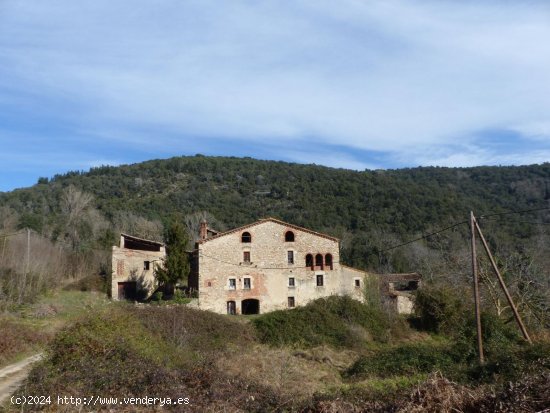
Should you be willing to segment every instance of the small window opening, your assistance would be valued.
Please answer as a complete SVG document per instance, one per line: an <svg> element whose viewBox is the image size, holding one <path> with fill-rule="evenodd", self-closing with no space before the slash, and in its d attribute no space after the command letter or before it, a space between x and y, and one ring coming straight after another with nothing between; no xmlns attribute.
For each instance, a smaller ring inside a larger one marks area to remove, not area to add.
<svg viewBox="0 0 550 413"><path fill-rule="evenodd" d="M357 279L355 281L355 286L356 288L360 288L360 281L361 280Z"/></svg>
<svg viewBox="0 0 550 413"><path fill-rule="evenodd" d="M293 297L288 297L288 307L291 308L295 307L295 298Z"/></svg>
<svg viewBox="0 0 550 413"><path fill-rule="evenodd" d="M144 270L147 271L150 269L150 261L144 261Z"/></svg>
<svg viewBox="0 0 550 413"><path fill-rule="evenodd" d="M288 280L288 286L290 287L294 287L295 285L295 279L294 277L290 277Z"/></svg>
<svg viewBox="0 0 550 413"><path fill-rule="evenodd" d="M294 264L294 251L287 251L287 258L288 264Z"/></svg>
<svg viewBox="0 0 550 413"><path fill-rule="evenodd" d="M248 232L243 232L241 238L242 243L251 243L251 234Z"/></svg>
<svg viewBox="0 0 550 413"><path fill-rule="evenodd" d="M293 232L291 231L287 231L285 234L285 242L293 242L295 241L295 237Z"/></svg>
<svg viewBox="0 0 550 413"><path fill-rule="evenodd" d="M306 267L310 267L313 271L314 262L313 259L313 255L311 254L307 254L306 256L305 263Z"/></svg>
<svg viewBox="0 0 550 413"><path fill-rule="evenodd" d="M251 279L249 278L244 278L244 283L243 288L246 289L250 289L251 287Z"/></svg>
<svg viewBox="0 0 550 413"><path fill-rule="evenodd" d="M229 280L229 289L234 290L236 289L236 279L232 278L230 279Z"/></svg>
<svg viewBox="0 0 550 413"><path fill-rule="evenodd" d="M315 258L315 266L321 269L323 269L323 258L322 254L317 254Z"/></svg>
<svg viewBox="0 0 550 413"><path fill-rule="evenodd" d="M249 253L249 251L244 251L243 254L243 262L248 263L252 262L251 261L250 251Z"/></svg>
<svg viewBox="0 0 550 413"><path fill-rule="evenodd" d="M322 274L318 274L316 277L317 286L323 286L324 284L323 276Z"/></svg>
<svg viewBox="0 0 550 413"><path fill-rule="evenodd" d="M332 255L330 254L326 254L325 257L325 263L326 267L330 269L331 271L333 268L333 262Z"/></svg>

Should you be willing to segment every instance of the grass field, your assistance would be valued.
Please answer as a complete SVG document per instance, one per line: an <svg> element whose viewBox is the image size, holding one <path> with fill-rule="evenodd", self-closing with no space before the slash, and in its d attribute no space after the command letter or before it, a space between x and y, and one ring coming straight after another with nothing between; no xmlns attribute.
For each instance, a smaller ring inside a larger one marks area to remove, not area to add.
<svg viewBox="0 0 550 413"><path fill-rule="evenodd" d="M41 297L39 301L33 304L24 305L0 315L0 367L18 360L43 349L53 338L58 331L68 324L92 310L110 305L110 301L100 292L87 292L71 291L58 291L49 293Z"/></svg>

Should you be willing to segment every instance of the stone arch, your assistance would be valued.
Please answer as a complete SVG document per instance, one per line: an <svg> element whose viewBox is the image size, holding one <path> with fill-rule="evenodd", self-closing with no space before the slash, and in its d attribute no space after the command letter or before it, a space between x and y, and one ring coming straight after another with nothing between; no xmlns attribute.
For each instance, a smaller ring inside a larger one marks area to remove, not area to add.
<svg viewBox="0 0 550 413"><path fill-rule="evenodd" d="M241 314L245 315L250 314L259 314L260 312L260 301L257 299L246 299L241 302Z"/></svg>

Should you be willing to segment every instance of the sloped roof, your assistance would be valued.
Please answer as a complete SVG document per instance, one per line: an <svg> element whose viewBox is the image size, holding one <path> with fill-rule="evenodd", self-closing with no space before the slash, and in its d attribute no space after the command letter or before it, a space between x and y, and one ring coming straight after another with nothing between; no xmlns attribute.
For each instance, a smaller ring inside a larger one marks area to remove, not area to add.
<svg viewBox="0 0 550 413"><path fill-rule="evenodd" d="M160 242L155 241L137 237L128 234L122 233L121 234L122 238L123 237L127 240L148 245L160 246L164 246L164 244Z"/></svg>
<svg viewBox="0 0 550 413"><path fill-rule="evenodd" d="M219 233L215 235L204 240L199 240L198 243L200 244L237 232L244 230L263 223L269 222L273 222L286 227L305 232L337 242L339 242L339 239L328 235L305 228L301 227L276 219L277 218L268 217L240 227L224 232Z"/></svg>

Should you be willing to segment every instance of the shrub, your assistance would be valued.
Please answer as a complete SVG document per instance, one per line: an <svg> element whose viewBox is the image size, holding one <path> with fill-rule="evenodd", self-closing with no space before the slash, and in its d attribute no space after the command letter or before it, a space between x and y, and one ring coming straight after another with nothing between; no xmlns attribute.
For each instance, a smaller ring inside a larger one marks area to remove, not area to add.
<svg viewBox="0 0 550 413"><path fill-rule="evenodd" d="M18 355L24 352L28 352L45 343L51 338L50 334L44 333L31 326L23 324L19 321L7 319L0 319L0 365L6 364Z"/></svg>
<svg viewBox="0 0 550 413"><path fill-rule="evenodd" d="M361 303L348 297L330 296L332 297L318 299L303 307L299 307L291 310L280 310L259 316L252 321L262 342L276 346L289 344L308 347L326 344L338 347L354 347L364 343L366 339L371 338L376 341L385 342L391 338L391 332L392 328L406 328L403 323L396 327L392 324L392 320L381 310Z"/></svg>
<svg viewBox="0 0 550 413"><path fill-rule="evenodd" d="M223 317L196 310L189 312L184 308L145 307L136 312L135 306L110 306L104 311L91 313L72 326L60 332L52 344L47 358L33 369L24 388L19 390L19 395L55 395L80 396L93 394L109 397L133 397L156 396L175 399L181 397L190 397L192 411L274 411L285 402L273 389L230 376L216 368L215 357L190 357L188 350L212 346L209 340L217 335L223 340L232 337L233 341L243 340L242 330L235 324L228 323L226 331L223 331ZM173 331L170 326L181 316L185 316L182 329ZM181 348L175 347L176 337L191 336L190 340L180 343ZM81 406L83 410L97 411L97 407ZM150 411L150 407L134 409L138 411ZM66 411L73 411L75 406L67 406Z"/></svg>
<svg viewBox="0 0 550 413"><path fill-rule="evenodd" d="M255 339L252 327L247 323L240 322L227 316L180 306L164 307L148 306L135 313L136 319L149 331L154 332L164 340L180 348L185 348L185 352L202 354L223 349L230 344L240 346L253 344Z"/></svg>
<svg viewBox="0 0 550 413"><path fill-rule="evenodd" d="M437 333L447 333L452 334L463 321L468 301L464 300L464 295L455 289L449 286L425 286L417 291L415 302L415 313L417 317L417 322L420 328Z"/></svg>
<svg viewBox="0 0 550 413"><path fill-rule="evenodd" d="M387 378L387 377L404 375L414 375L420 373L429 373L435 370L448 371L455 365L456 361L446 345L435 345L432 343L417 343L401 345L395 347L382 349L371 354L362 356L347 369L343 376L350 378L364 378L373 376Z"/></svg>

